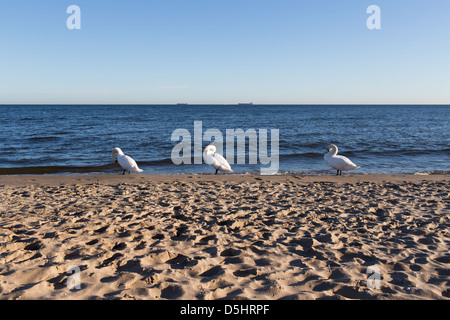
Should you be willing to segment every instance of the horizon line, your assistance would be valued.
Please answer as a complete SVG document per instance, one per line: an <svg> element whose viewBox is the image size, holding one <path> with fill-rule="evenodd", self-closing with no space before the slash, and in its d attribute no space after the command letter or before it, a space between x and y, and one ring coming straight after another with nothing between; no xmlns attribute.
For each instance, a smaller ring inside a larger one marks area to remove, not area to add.
<svg viewBox="0 0 450 320"><path fill-rule="evenodd" d="M0 106L76 106L116 106L124 105L135 106L222 106L226 105L233 106L283 106L450 106L450 103L431 103L427 104L421 103L417 104L413 103L314 103L310 104L306 103L253 103L249 102L247 103L239 102L237 103L73 103L75 104L67 103L18 103L8 104L0 103Z"/></svg>

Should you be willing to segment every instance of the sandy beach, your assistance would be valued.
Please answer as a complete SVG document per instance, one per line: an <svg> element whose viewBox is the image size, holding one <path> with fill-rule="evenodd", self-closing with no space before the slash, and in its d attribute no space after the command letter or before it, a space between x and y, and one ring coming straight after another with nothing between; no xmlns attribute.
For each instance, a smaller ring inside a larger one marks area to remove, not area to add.
<svg viewBox="0 0 450 320"><path fill-rule="evenodd" d="M450 299L450 175L370 175L316 176L288 175L272 176L220 174L216 175L142 175L0 176L0 299L260 299Z"/></svg>

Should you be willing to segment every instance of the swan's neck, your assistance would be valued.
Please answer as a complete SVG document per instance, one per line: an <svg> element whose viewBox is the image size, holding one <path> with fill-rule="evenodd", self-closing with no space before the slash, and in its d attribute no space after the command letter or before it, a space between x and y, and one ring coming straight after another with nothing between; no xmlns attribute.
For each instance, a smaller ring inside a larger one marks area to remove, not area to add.
<svg viewBox="0 0 450 320"><path fill-rule="evenodd" d="M114 162L118 161L118 157L124 155L122 151L120 150L122 149L117 148L115 149L113 149L112 154L112 161Z"/></svg>
<svg viewBox="0 0 450 320"><path fill-rule="evenodd" d="M330 151L330 155L333 157L337 155L338 151L338 148L337 147L333 147Z"/></svg>

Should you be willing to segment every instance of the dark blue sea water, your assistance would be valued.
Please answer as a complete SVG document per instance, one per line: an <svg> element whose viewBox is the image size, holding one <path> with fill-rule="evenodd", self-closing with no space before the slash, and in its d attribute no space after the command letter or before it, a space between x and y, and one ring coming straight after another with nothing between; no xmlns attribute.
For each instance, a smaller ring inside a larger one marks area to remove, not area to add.
<svg viewBox="0 0 450 320"><path fill-rule="evenodd" d="M227 129L256 129L279 130L279 173L296 172L311 174L336 174L322 159L327 147L331 142L339 147L339 154L347 156L362 168L351 173L437 173L450 171L450 106L355 106L231 105L116 105L10 106L2 105L0 109L0 174L32 173L77 174L105 173L110 174L121 173L120 168L111 163L111 151L116 146L135 159L145 174L213 173L214 169L206 164L187 164L175 165L171 158L172 149L180 142L170 140L175 129L187 129L194 141L194 121L202 121L202 133L209 129L219 129L225 142ZM247 163L231 165L235 173L260 173L261 162L252 165ZM203 148L211 142L203 141Z"/></svg>

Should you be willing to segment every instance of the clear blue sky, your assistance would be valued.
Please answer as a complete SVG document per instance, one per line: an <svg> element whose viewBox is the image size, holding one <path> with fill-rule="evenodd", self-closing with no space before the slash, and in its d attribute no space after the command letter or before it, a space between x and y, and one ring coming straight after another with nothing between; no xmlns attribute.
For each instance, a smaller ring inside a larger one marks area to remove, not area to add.
<svg viewBox="0 0 450 320"><path fill-rule="evenodd" d="M236 103L240 102L309 104L382 103L450 104L450 0L370 0L309 1L297 0L135 0L128 1L82 0L1 0L0 5L0 104L79 103L159 104L185 102L190 103ZM68 30L66 8L73 3L81 7L81 30ZM381 7L381 30L368 30L366 8L373 3Z"/></svg>

